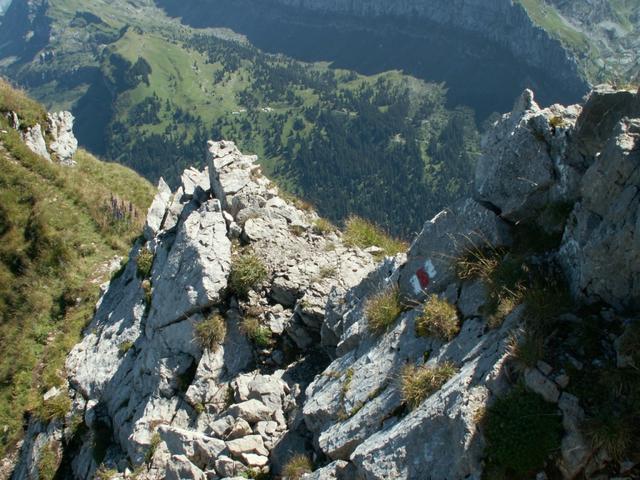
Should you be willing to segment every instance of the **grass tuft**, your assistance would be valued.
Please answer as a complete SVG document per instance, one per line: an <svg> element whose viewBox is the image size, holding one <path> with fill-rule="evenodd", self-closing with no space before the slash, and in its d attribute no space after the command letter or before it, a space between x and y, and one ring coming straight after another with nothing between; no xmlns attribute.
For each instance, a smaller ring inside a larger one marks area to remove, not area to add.
<svg viewBox="0 0 640 480"><path fill-rule="evenodd" d="M152 252L145 248L141 248L137 258L137 274L140 279L147 279L150 277L154 259L154 256Z"/></svg>
<svg viewBox="0 0 640 480"><path fill-rule="evenodd" d="M254 317L247 317L242 320L241 329L246 336L259 348L266 348L270 346L272 342L271 340L272 332L268 327L261 325L258 319Z"/></svg>
<svg viewBox="0 0 640 480"><path fill-rule="evenodd" d="M635 443L633 425L626 416L622 416L609 410L599 411L594 417L586 420L584 424L584 431L594 447L598 449L603 448L614 460L619 461L623 460L627 454L630 448Z"/></svg>
<svg viewBox="0 0 640 480"><path fill-rule="evenodd" d="M226 324L224 319L221 315L216 313L210 316L195 326L195 336L197 341L202 348L215 352L224 340L226 333Z"/></svg>
<svg viewBox="0 0 640 480"><path fill-rule="evenodd" d="M232 259L231 271L229 277L229 286L232 292L242 297L246 297L250 290L256 287L267 279L268 274L267 269L262 260L252 253L243 253L236 256Z"/></svg>
<svg viewBox="0 0 640 480"><path fill-rule="evenodd" d="M380 334L388 330L404 310L404 308L401 302L399 288L395 286L382 291L366 300L364 307L365 314L368 322L368 327L371 332L375 334Z"/></svg>
<svg viewBox="0 0 640 480"><path fill-rule="evenodd" d="M151 437L150 444L145 454L145 464L150 465L156 452L162 441L159 433L155 432Z"/></svg>
<svg viewBox="0 0 640 480"><path fill-rule="evenodd" d="M422 366L408 365L404 367L401 373L401 384L402 396L404 401L410 409L416 409L424 400L437 391L452 377L457 373L457 369L453 363L449 362L445 362L435 366Z"/></svg>
<svg viewBox="0 0 640 480"><path fill-rule="evenodd" d="M511 335L508 346L510 356L516 360L525 367L533 368L538 364L536 363L544 358L544 338L540 330L527 329L519 335Z"/></svg>
<svg viewBox="0 0 640 480"><path fill-rule="evenodd" d="M72 404L70 399L64 392L44 402L36 413L37 416L42 422L47 423L56 420L62 419L70 412Z"/></svg>
<svg viewBox="0 0 640 480"><path fill-rule="evenodd" d="M335 231L336 227L328 220L322 217L320 217L314 221L312 228L313 233L320 235L325 235Z"/></svg>
<svg viewBox="0 0 640 480"><path fill-rule="evenodd" d="M284 478L288 480L300 480L304 474L311 473L313 469L313 465L309 457L303 454L297 454L290 459L285 465L282 472Z"/></svg>
<svg viewBox="0 0 640 480"><path fill-rule="evenodd" d="M416 321L416 334L419 336L430 336L438 338L444 341L450 341L460 332L460 326L458 316L455 307L447 301L435 295L431 295L425 303L421 314Z"/></svg>
<svg viewBox="0 0 640 480"><path fill-rule="evenodd" d="M345 223L344 242L347 246L363 248L364 249L371 247L379 247L383 252L377 257L389 256L393 256L408 249L408 244L401 240L393 238L376 225L364 219L352 215Z"/></svg>

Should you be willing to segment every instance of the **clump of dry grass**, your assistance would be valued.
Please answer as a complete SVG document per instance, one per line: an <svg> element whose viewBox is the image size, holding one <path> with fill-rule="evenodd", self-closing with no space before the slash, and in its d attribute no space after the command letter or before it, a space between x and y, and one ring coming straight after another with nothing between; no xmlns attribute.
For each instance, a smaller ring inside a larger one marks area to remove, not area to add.
<svg viewBox="0 0 640 480"><path fill-rule="evenodd" d="M420 336L430 336L438 338L445 341L450 341L460 332L460 326L457 312L454 306L447 301L435 295L431 295L425 303L421 314L416 321L416 333Z"/></svg>
<svg viewBox="0 0 640 480"><path fill-rule="evenodd" d="M441 364L433 366L422 366L408 365L404 367L401 373L401 389L403 399L409 408L413 409L417 407L427 398L432 394L437 391L452 377L457 373L457 369L452 362L445 362Z"/></svg>
<svg viewBox="0 0 640 480"><path fill-rule="evenodd" d="M379 247L382 251L381 257L385 255L389 256L393 256L408 249L408 244L401 240L393 238L381 229L381 228L366 220L352 215L345 223L344 242L347 246L354 246L365 249L371 247Z"/></svg>
<svg viewBox="0 0 640 480"><path fill-rule="evenodd" d="M285 465L282 472L284 477L288 480L300 480L304 474L311 473L313 469L313 465L310 459L306 455L302 454L299 454L292 457Z"/></svg>
<svg viewBox="0 0 640 480"><path fill-rule="evenodd" d="M226 333L226 324L224 318L219 314L215 313L203 321L196 325L195 330L196 339L203 349L208 349L215 352L225 337Z"/></svg>
<svg viewBox="0 0 640 480"><path fill-rule="evenodd" d="M395 321L404 310L401 302L399 290L397 286L384 290L373 296L368 299L365 304L364 309L370 331L376 334L380 334L387 330Z"/></svg>

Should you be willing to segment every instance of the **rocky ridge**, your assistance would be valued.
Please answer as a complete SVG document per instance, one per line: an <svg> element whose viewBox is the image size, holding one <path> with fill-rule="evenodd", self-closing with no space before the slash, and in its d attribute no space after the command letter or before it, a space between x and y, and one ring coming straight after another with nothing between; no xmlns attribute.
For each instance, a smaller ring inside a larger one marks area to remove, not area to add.
<svg viewBox="0 0 640 480"><path fill-rule="evenodd" d="M110 478L218 479L269 473L277 478L296 452L310 456L319 468L307 479L459 478L480 479L493 464L483 415L520 381L551 405L562 424L558 455L535 466L539 479L551 475L593 478L633 475L635 462L589 440L581 424L593 409L591 398L577 396L581 376L595 376L605 361L626 369L636 361L622 346L638 323L632 317L640 299L636 266L639 258L640 179L638 175L640 95L600 85L589 95L584 106L540 108L528 90L488 133L476 174L475 199L462 199L427 222L406 253L376 263L370 251L346 246L340 233L319 228L317 215L285 201L271 182L261 175L254 157L242 155L232 142L210 142L207 171L185 170L180 188L174 193L161 181L147 220L144 239L135 244L127 264L107 287L83 340L70 354L66 364L73 410L63 419L45 426L32 421L14 478L27 478L35 472L43 445L63 445L67 468L78 478L92 478L108 469ZM528 277L542 271L544 287L532 283L521 297L509 286L509 307L492 311L494 279L460 275L460 259L480 250L499 253L497 261L506 264L516 258ZM401 379L407 365L432 370L443 364L453 365L450 377L412 409L408 406ZM459 333L449 338L417 334L430 298L439 298L454 307ZM381 292L396 290L403 301L401 314L382 332L374 332L369 324L370 301ZM239 257L256 256L267 272L247 293L232 290ZM546 296L562 293L555 276L566 276L575 304L570 311L544 310L534 295L539 287ZM599 340L604 354L588 354L571 331L593 320L607 325ZM225 319L226 334L217 347L204 348L198 340L198 326L219 315ZM544 330L544 354L527 363L517 351L535 326ZM247 327L250 318L268 331L266 342L255 341ZM552 246L537 244L553 238ZM153 266L143 267L150 255Z"/></svg>

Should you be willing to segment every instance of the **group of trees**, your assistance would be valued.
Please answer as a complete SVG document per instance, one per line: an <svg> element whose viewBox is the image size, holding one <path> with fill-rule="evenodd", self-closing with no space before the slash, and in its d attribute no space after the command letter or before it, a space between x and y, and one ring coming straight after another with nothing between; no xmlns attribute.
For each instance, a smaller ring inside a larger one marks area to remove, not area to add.
<svg viewBox="0 0 640 480"><path fill-rule="evenodd" d="M195 164L202 166L205 156L206 140L225 138L235 141L245 152L259 154L268 174L294 193L314 203L322 214L338 223L351 214L367 217L398 235L409 236L420 229L423 222L446 204L467 193L478 148L478 136L472 112L460 109L452 110L445 108L446 90L441 84L430 84L393 72L375 77L367 77L318 65L301 63L279 55L264 54L250 45L197 34L189 40L188 46L204 54L209 64L218 66L213 77L214 90L234 78L245 87L236 92L237 112L221 111L205 123L197 112L185 110L168 98L162 98L156 93L129 108L126 117L114 120L109 127L108 156L135 169L154 181L161 175L175 186L184 167ZM133 83L146 82L153 71L142 57L134 65L113 53L109 61L117 75L116 84L126 87ZM154 125L165 125L161 134Z"/></svg>

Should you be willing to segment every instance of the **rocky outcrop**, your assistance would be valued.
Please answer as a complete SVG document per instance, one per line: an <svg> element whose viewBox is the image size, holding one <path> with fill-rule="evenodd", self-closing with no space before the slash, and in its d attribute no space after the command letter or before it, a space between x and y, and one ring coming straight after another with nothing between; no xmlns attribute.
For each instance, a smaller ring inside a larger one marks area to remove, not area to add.
<svg viewBox="0 0 640 480"><path fill-rule="evenodd" d="M41 126L38 124L28 127L22 131L21 135L24 143L32 152L51 162L52 160L47 147Z"/></svg>
<svg viewBox="0 0 640 480"><path fill-rule="evenodd" d="M73 411L57 424L31 423L15 478L28 478L44 444L59 442L74 417L85 425L65 454L77 478L92 478L99 467L115 469L114 478L216 479L269 473L278 478L295 454L307 455L318 468L304 479L341 480L484 478L491 439L483 418L514 385L548 406L559 426L552 460L546 452L537 477L560 473L567 479L636 470L634 464L614 462L606 446L592 442L583 429L596 398L578 398L574 384L602 374L604 364L633 369L637 324L625 314L638 311L639 150L640 120L627 118L629 103L619 104L619 92L599 90L583 106L539 108L528 90L488 135L476 177L476 199L462 199L427 222L407 252L375 262L369 252L344 245L341 232L317 228L318 215L287 202L261 173L255 157L243 155L232 142L209 142L206 170L186 170L175 193L162 182L148 214L144 237L133 248L128 262L109 285L81 342L71 351L66 363ZM431 300L446 304L446 321L454 321L450 334L440 335L420 327L428 319ZM382 292L389 292L396 303L384 329L371 328L371 309ZM420 373L440 371L442 376L413 401L406 385ZM604 325L602 338L585 347L574 330L589 322ZM560 270L568 277L577 314L562 310ZM240 259L251 259L241 278L254 278L244 289L239 286ZM92 447L99 438L109 440L100 457ZM532 246L544 233L556 243ZM626 386L606 395L628 395ZM466 274L459 269L469 262L476 262ZM608 135L598 129L613 125Z"/></svg>
<svg viewBox="0 0 640 480"><path fill-rule="evenodd" d="M63 111L55 113L48 113L48 127L47 131L50 133L52 140L49 145L51 151L57 158L58 162L64 165L70 166L74 165L73 159L78 147L78 142L73 133L73 125L74 117L69 111Z"/></svg>
<svg viewBox="0 0 640 480"><path fill-rule="evenodd" d="M9 112L8 117L12 128L20 131L23 140L25 144L31 151L49 161L55 160L62 165L67 166L75 166L73 158L78 148L78 142L73 133L73 125L74 117L70 112L64 111L47 114L47 124L43 127L39 124L21 129L21 122L18 116L15 112Z"/></svg>
<svg viewBox="0 0 640 480"><path fill-rule="evenodd" d="M84 443L105 430L113 432L105 463L124 472L121 465L146 465L144 478L195 478L236 475L248 469L279 468L270 455L275 450L284 463L289 458L287 440L294 434L303 440L290 451L304 450L306 430L298 412L305 386L326 361L318 345L328 294L338 295L358 283L374 266L370 254L343 246L339 233L319 235L311 228L318 217L314 212L301 211L280 198L276 187L260 173L254 157L243 156L231 142L211 143L209 147L209 172L185 171L181 187L173 194L162 181L147 218L145 237L132 251L128 264L106 290L82 342L70 354L66 364L72 391L87 405L79 409L89 430ZM249 249L266 266L268 280L250 290L248 297L235 296L227 285L234 257ZM224 317L227 331L219 346L204 348L195 330L215 314ZM98 467L87 448L75 452L74 475L85 478ZM251 315L271 337L266 344L254 345L247 334L245 319ZM321 360L319 364L305 364L307 354ZM148 274L142 266L151 255L153 259ZM303 358L295 360L301 344Z"/></svg>
<svg viewBox="0 0 640 480"><path fill-rule="evenodd" d="M502 117L482 141L483 153L478 162L475 181L476 199L496 211L506 220L516 222L537 217L548 205L576 201L578 181L582 173L575 157L568 147L568 138L581 110L579 106L562 107L558 104L542 110L534 100L533 92L527 90L516 103L512 112Z"/></svg>
<svg viewBox="0 0 640 480"><path fill-rule="evenodd" d="M616 126L614 132L582 179L581 186L581 200L574 209L564 237L561 253L574 293L592 300L602 300L621 309L629 308L634 310L640 308L640 276L637 268L640 262L640 119L625 119Z"/></svg>

